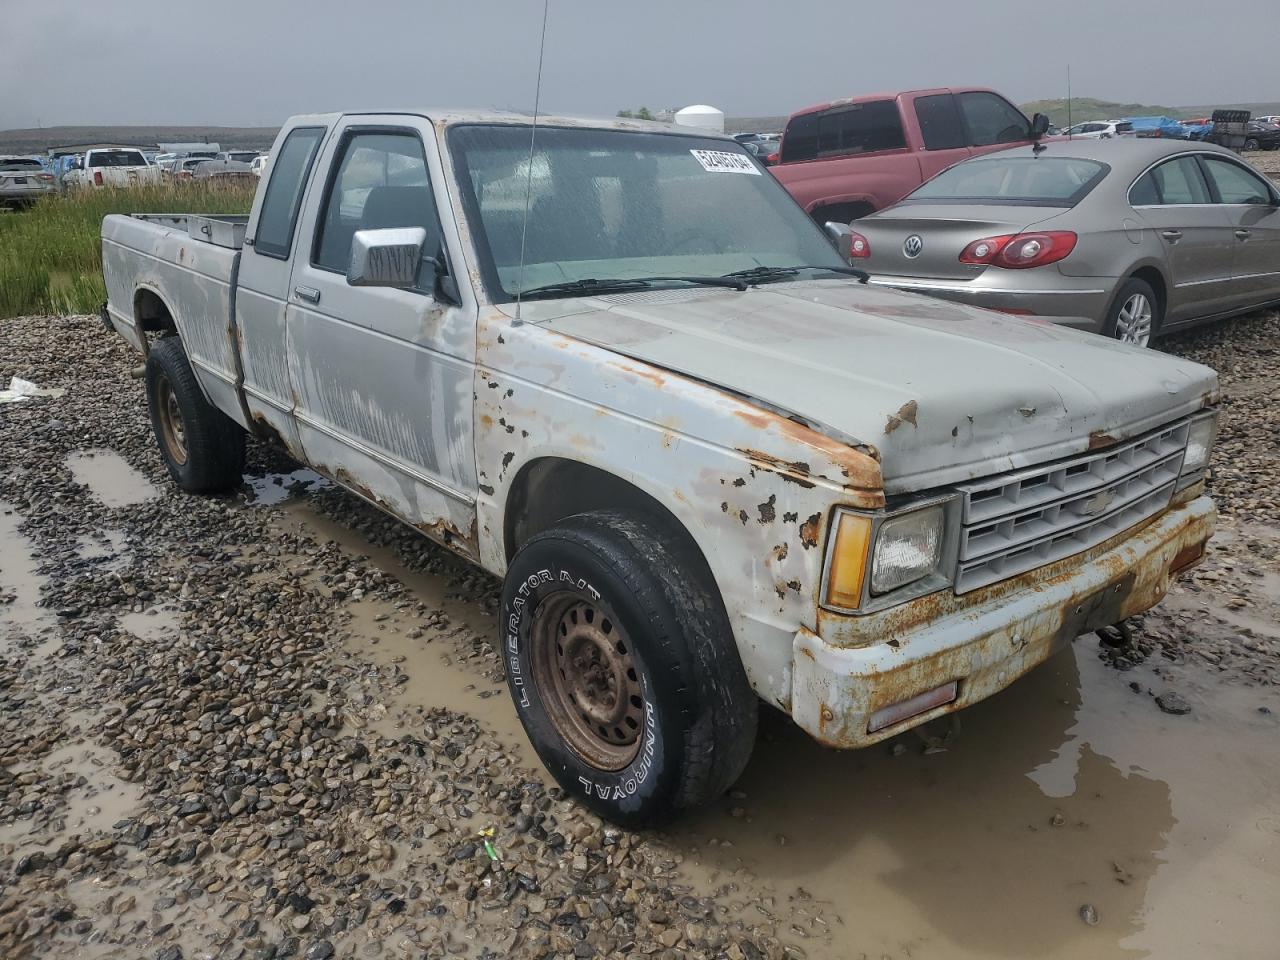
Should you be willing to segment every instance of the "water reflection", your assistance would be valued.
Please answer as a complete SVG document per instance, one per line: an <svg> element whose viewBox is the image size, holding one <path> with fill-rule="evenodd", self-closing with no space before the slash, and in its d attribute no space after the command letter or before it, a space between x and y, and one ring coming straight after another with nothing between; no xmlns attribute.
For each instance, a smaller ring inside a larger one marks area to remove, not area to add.
<svg viewBox="0 0 1280 960"><path fill-rule="evenodd" d="M1117 941L1131 933L1159 852L1174 821L1168 785L1137 772L1122 772L1088 743L1070 737L1081 702L1080 673L1074 651L1067 650L998 696L963 713L962 730L944 753L925 753L923 740L908 732L894 742L907 749L895 756L892 744L848 754L819 747L777 714L766 716L756 755L740 785L746 816L726 817L722 807L679 829L682 842L712 864L730 868L738 858L786 892L801 884L842 916L848 941L836 955L943 956L1121 956ZM1061 765L1054 789L1046 791L1029 773ZM1088 902L1101 918L1096 928L1083 923L1078 910ZM731 840L730 848L706 844L711 837Z"/></svg>

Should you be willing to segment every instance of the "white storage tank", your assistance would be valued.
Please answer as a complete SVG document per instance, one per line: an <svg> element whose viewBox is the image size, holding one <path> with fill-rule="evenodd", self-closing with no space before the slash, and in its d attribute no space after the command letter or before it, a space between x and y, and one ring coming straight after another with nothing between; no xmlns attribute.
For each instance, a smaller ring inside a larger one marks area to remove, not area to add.
<svg viewBox="0 0 1280 960"><path fill-rule="evenodd" d="M674 124L704 129L718 133L724 133L724 113L713 106L699 104L685 107L674 114Z"/></svg>

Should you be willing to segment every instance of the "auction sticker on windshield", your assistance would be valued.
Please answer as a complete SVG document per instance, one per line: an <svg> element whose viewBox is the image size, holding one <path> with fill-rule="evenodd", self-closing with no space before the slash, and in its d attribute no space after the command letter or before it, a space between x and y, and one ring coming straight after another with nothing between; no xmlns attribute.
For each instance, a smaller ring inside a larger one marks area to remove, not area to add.
<svg viewBox="0 0 1280 960"><path fill-rule="evenodd" d="M732 152L691 149L691 153L708 172L760 175L761 171L744 155Z"/></svg>

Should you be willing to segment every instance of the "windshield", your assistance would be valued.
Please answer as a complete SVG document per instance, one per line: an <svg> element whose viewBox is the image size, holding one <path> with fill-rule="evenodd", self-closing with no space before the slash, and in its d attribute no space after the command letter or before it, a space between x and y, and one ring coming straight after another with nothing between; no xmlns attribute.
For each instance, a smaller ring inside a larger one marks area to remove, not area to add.
<svg viewBox="0 0 1280 960"><path fill-rule="evenodd" d="M7 170L24 170L32 168L41 168L41 164L37 161L33 159L19 158L0 158L0 169Z"/></svg>
<svg viewBox="0 0 1280 960"><path fill-rule="evenodd" d="M486 283L494 300L514 299L517 291L587 279L607 281L654 277L713 277L761 266L812 266L837 270L848 268L822 232L771 177L738 144L720 139L613 130L539 127L531 168L529 125L466 125L451 129L449 143ZM520 270L522 234L524 246L523 279ZM529 216L524 228L527 189Z"/></svg>
<svg viewBox="0 0 1280 960"><path fill-rule="evenodd" d="M136 151L111 151L107 152L95 152L90 155L88 167L137 166L146 166L147 162L141 153Z"/></svg>
<svg viewBox="0 0 1280 960"><path fill-rule="evenodd" d="M1084 158L1034 156L1022 155L1015 156L995 156L964 161L946 170L908 196L906 201L993 203L1024 205L1075 206L1111 169L1105 164Z"/></svg>

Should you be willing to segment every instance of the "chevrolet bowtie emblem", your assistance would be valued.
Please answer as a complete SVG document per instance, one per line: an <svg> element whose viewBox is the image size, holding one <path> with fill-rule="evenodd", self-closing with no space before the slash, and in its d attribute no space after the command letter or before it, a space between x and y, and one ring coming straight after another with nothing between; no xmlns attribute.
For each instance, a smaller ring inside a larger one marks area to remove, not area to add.
<svg viewBox="0 0 1280 960"><path fill-rule="evenodd" d="M1092 516L1096 516L1104 512L1107 508L1115 500L1115 493L1109 490L1102 490L1083 504L1081 510L1085 515Z"/></svg>

